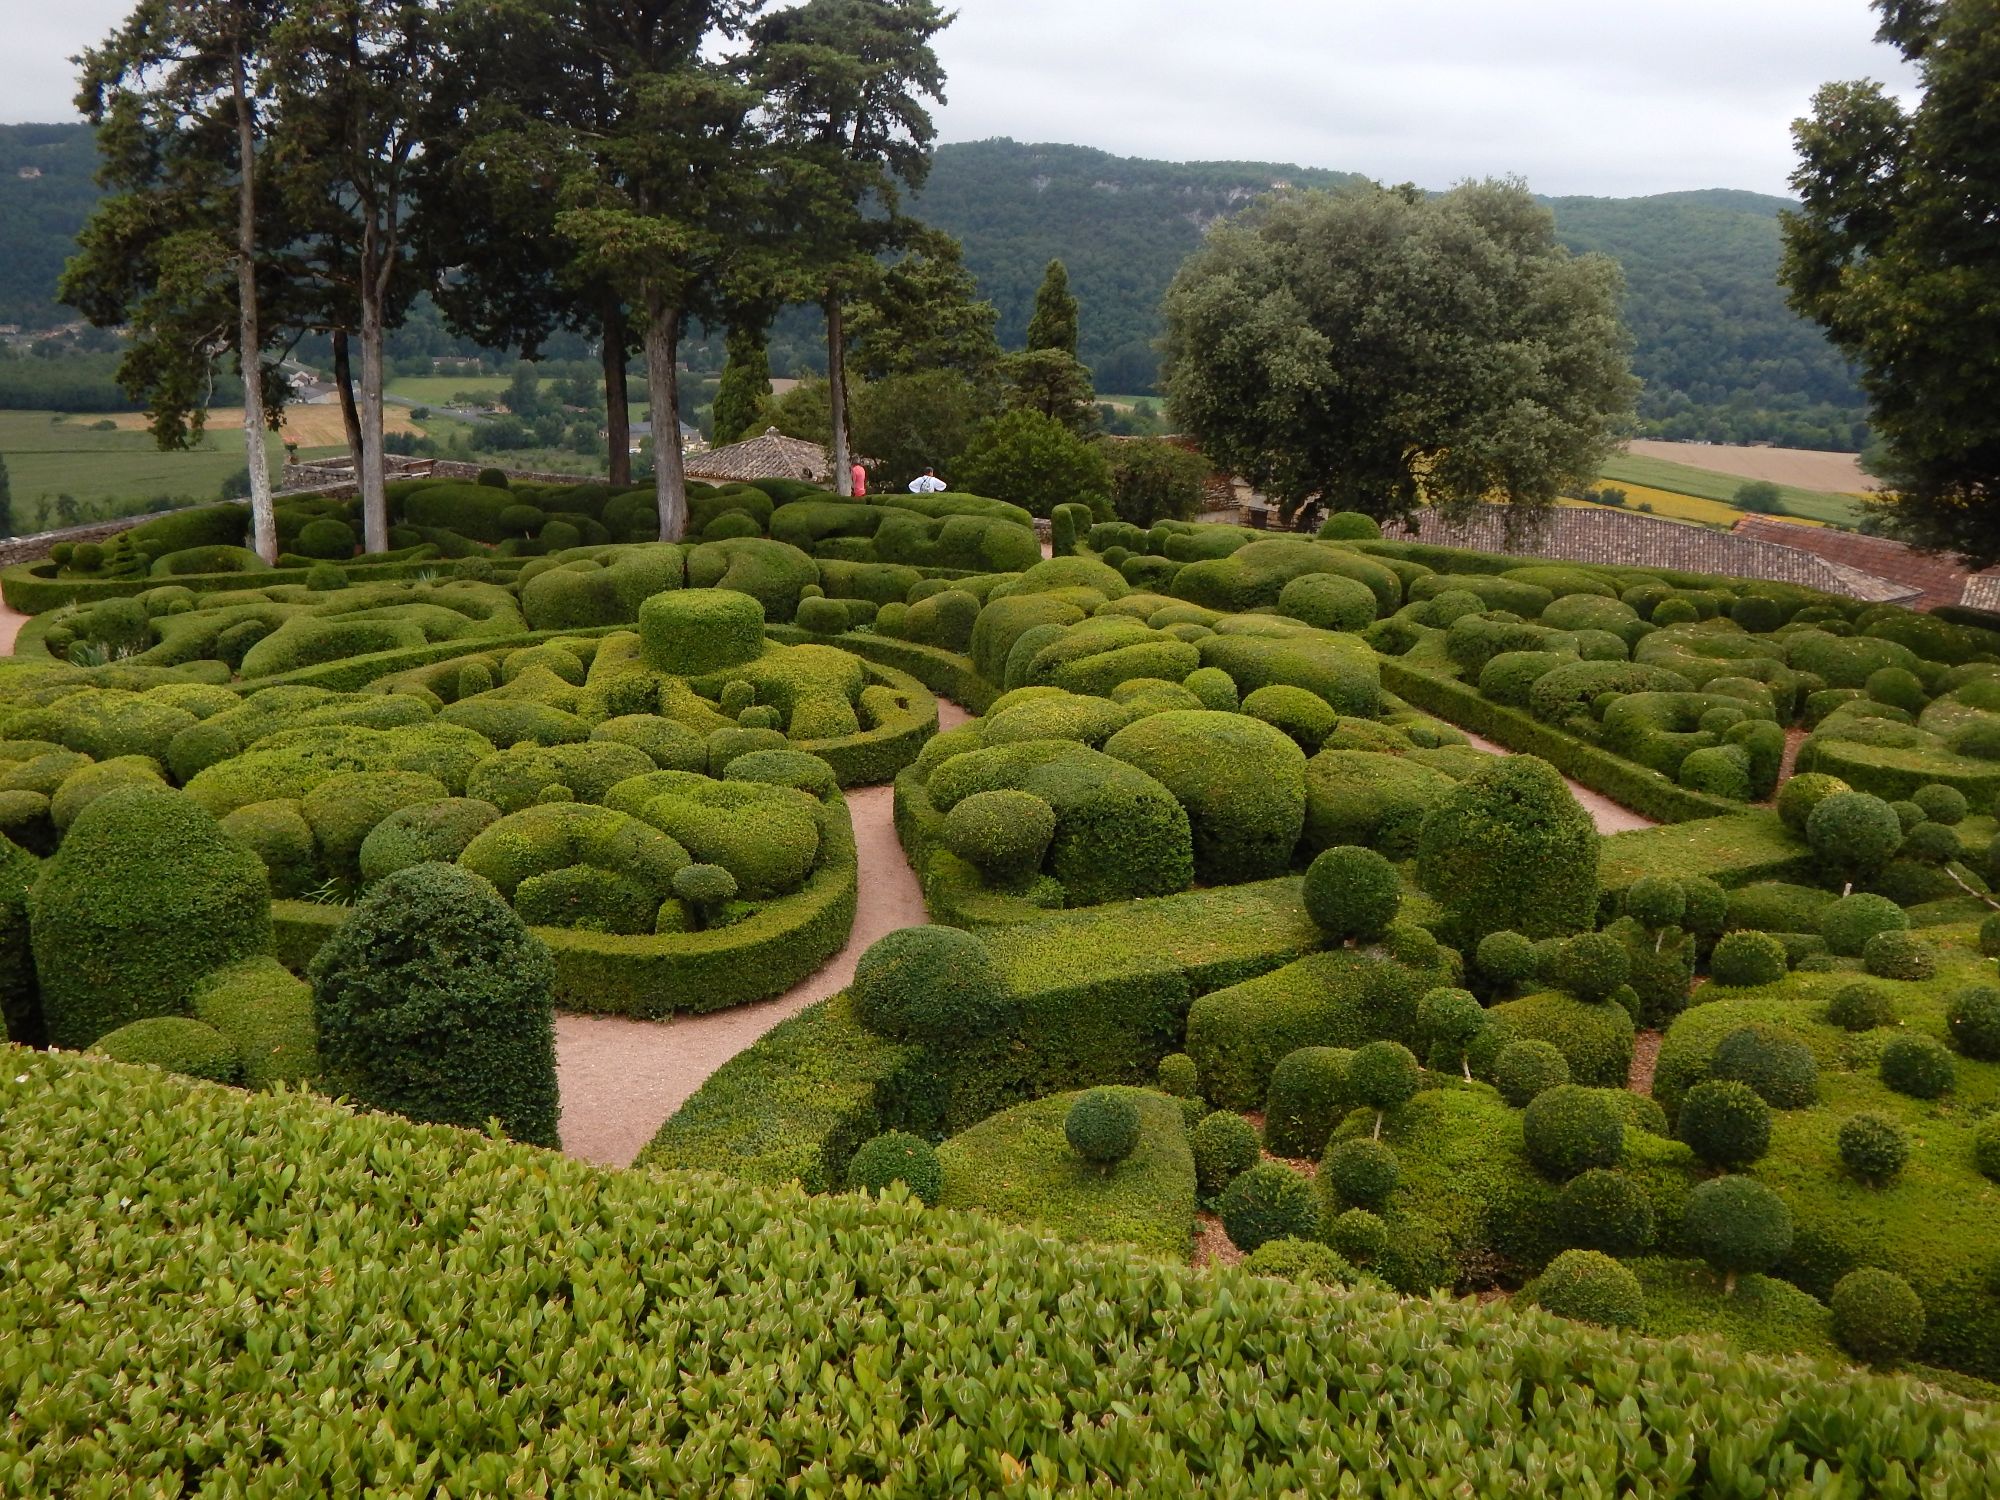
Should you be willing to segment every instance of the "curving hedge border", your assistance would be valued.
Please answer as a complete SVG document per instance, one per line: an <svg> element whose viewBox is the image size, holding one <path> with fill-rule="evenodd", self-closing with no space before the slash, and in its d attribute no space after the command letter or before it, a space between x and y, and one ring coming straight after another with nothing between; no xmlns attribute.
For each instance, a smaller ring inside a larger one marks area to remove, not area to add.
<svg viewBox="0 0 2000 1500"><path fill-rule="evenodd" d="M827 798L826 853L801 890L769 903L753 917L729 927L702 932L628 937L565 929L535 928L555 956L557 1006L564 1011L659 1020L675 1014L705 1013L772 998L810 976L847 944L857 901L858 863L852 819L843 797ZM272 912L278 957L289 968L300 973L352 910L297 901L273 901Z"/></svg>
<svg viewBox="0 0 2000 1500"><path fill-rule="evenodd" d="M0 569L0 597L8 607L23 615L39 615L69 604L88 604L107 599L134 596L160 587L181 586L198 594L306 583L311 569L278 567L251 572L94 580L86 579L59 580L45 572L53 565L43 562L16 564ZM427 571L437 575L449 570L452 560L443 558L371 564L359 558L338 563L356 585L414 579ZM505 581L530 559L493 558L497 581Z"/></svg>
<svg viewBox="0 0 2000 1500"><path fill-rule="evenodd" d="M979 675L969 657L936 647L861 631L835 636L814 636L793 627L767 627L767 635L794 643L830 644L873 662L892 667L911 676L935 694L948 699L975 716L981 716L1004 691Z"/></svg>

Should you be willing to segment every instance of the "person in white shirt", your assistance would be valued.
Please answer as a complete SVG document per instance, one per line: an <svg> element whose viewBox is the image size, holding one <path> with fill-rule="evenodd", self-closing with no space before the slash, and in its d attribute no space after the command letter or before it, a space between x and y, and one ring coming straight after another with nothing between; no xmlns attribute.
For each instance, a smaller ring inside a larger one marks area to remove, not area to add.
<svg viewBox="0 0 2000 1500"><path fill-rule="evenodd" d="M922 475L913 480L909 486L909 492L919 494L927 494L945 492L948 488L947 484L936 476L934 469L927 468Z"/></svg>

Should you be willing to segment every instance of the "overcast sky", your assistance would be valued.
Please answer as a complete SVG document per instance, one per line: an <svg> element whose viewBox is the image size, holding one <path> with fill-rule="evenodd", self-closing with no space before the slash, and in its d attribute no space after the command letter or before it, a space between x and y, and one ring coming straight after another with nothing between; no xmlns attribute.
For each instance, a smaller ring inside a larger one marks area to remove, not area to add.
<svg viewBox="0 0 2000 1500"><path fill-rule="evenodd" d="M951 81L939 128L947 142L1001 135L1172 159L1260 159L1339 169L1439 189L1467 176L1519 174L1541 193L1629 195L1712 186L1785 193L1791 158L1788 129L1822 81L1870 76L1905 82L1898 58L1873 43L1874 16L1863 0L1244 0L959 0L959 19L939 41ZM0 62L0 120L73 119L70 56L110 32L130 0L0 0L7 12Z"/></svg>

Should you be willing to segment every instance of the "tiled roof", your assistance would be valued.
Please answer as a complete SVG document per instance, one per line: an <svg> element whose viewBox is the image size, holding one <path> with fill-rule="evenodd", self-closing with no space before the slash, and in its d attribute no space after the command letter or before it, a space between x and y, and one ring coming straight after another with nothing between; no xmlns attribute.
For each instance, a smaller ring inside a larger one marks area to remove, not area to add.
<svg viewBox="0 0 2000 1500"><path fill-rule="evenodd" d="M1810 528L1758 516L1747 516L1736 524L1734 534L1754 539L1778 542L1815 553L1829 561L1896 582L1918 595L1911 607L1926 610L1944 604L1961 603L1972 577L1948 554L1925 553L1895 540L1826 528Z"/></svg>
<svg viewBox="0 0 2000 1500"><path fill-rule="evenodd" d="M1613 566L1660 567L1683 571L1781 581L1871 602L1906 602L1918 597L1919 590L1861 567L1828 559L1794 545L1789 534L1783 543L1599 507L1558 507L1531 518L1509 516L1495 506L1491 514L1450 522L1431 512L1419 513L1415 529L1385 526L1385 537L1415 539L1425 543ZM1815 528L1789 527L1788 532L1812 533Z"/></svg>
<svg viewBox="0 0 2000 1500"><path fill-rule="evenodd" d="M706 480L737 481L771 478L786 478L823 483L830 478L830 463L826 449L815 443L789 437L770 427L760 436L686 457L685 470L687 477Z"/></svg>

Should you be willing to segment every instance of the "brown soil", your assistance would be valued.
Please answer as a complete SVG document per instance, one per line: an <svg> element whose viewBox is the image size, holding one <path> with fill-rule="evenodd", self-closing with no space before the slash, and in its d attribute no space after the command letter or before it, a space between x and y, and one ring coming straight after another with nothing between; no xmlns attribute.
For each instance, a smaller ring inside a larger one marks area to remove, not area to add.
<svg viewBox="0 0 2000 1500"><path fill-rule="evenodd" d="M1664 1035L1656 1031L1642 1031L1636 1035L1634 1057L1628 1077L1627 1090L1649 1097L1652 1093L1655 1070Z"/></svg>
<svg viewBox="0 0 2000 1500"><path fill-rule="evenodd" d="M1819 451L1639 440L1627 445L1632 455L1669 461L1715 473L1840 494L1862 494L1873 490L1879 482L1862 470L1857 455Z"/></svg>
<svg viewBox="0 0 2000 1500"><path fill-rule="evenodd" d="M1198 1268L1211 1265L1238 1265L1245 1259L1244 1253L1231 1243L1219 1220L1214 1214L1203 1212L1197 1214L1193 1265Z"/></svg>

